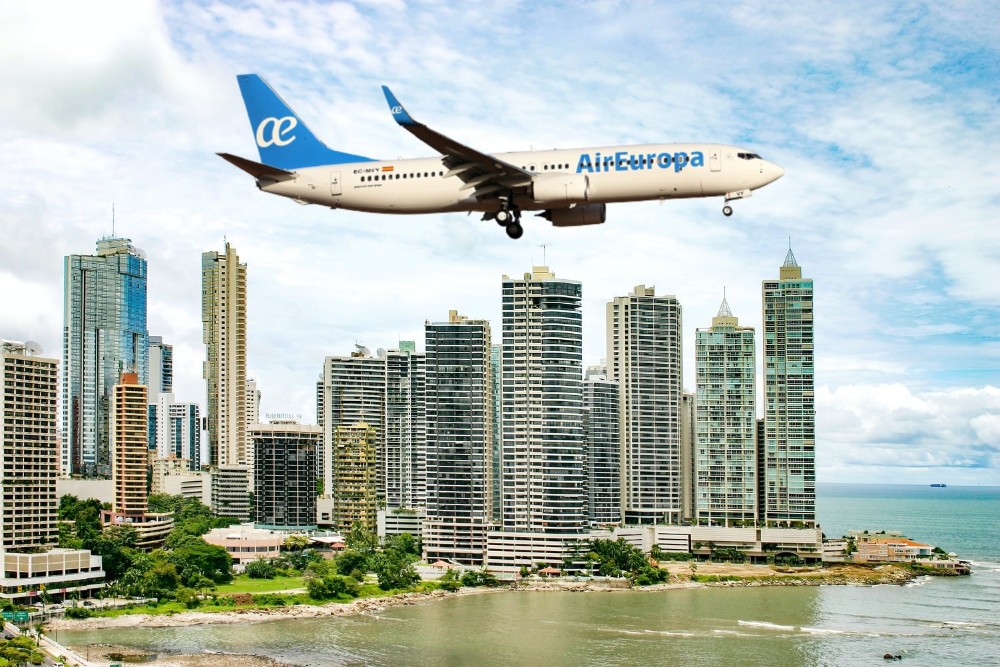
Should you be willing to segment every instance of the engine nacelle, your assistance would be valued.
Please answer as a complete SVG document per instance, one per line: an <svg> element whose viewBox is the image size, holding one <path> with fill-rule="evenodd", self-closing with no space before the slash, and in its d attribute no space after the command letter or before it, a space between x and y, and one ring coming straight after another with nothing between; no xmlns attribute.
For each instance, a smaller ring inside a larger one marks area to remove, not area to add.
<svg viewBox="0 0 1000 667"><path fill-rule="evenodd" d="M545 212L542 216L551 221L554 227L563 227L587 225L604 223L606 219L606 204L601 203L558 209L552 209Z"/></svg>
<svg viewBox="0 0 1000 667"><path fill-rule="evenodd" d="M589 179L586 174L546 174L535 176L532 182L532 197L535 202L546 204L564 204L581 203L589 200L591 195Z"/></svg>

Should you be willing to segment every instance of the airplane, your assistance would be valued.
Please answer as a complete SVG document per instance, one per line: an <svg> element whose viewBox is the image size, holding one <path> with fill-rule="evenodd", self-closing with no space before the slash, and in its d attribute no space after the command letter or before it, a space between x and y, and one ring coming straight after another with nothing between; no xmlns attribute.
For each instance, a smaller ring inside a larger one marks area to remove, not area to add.
<svg viewBox="0 0 1000 667"><path fill-rule="evenodd" d="M469 147L414 120L387 86L381 86L391 114L398 124L440 154L429 158L384 160L333 150L319 140L273 89L256 73L236 76L259 153L260 163L224 152L218 155L255 178L259 190L293 199L300 204L318 204L337 209L386 214L423 214L447 212L481 212L483 220L495 220L513 240L522 237L521 212L534 211L558 228L605 223L608 203L718 196L724 197L723 214L732 215L731 201L751 197L752 191L776 181L785 170L748 149L722 144L682 143L609 146L487 154Z"/></svg>

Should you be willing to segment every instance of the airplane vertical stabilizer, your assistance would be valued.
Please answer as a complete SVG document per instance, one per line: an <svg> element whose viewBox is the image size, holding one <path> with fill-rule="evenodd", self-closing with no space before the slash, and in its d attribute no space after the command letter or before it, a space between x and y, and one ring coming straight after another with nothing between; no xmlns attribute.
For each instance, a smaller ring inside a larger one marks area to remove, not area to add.
<svg viewBox="0 0 1000 667"><path fill-rule="evenodd" d="M324 165L371 161L371 158L340 152L331 149L318 139L306 125L262 78L255 74L244 74L237 77L261 160L265 164L287 170Z"/></svg>

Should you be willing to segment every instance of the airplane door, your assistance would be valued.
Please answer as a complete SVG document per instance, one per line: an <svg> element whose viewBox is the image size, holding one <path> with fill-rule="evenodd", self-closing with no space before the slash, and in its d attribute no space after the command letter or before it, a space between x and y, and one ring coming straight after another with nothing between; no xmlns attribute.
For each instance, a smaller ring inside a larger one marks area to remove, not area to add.
<svg viewBox="0 0 1000 667"><path fill-rule="evenodd" d="M713 148L709 150L709 156L710 170L713 172L717 172L721 170L721 150L718 148Z"/></svg>
<svg viewBox="0 0 1000 667"><path fill-rule="evenodd" d="M331 172L331 195L336 196L342 194L341 177L341 172Z"/></svg>

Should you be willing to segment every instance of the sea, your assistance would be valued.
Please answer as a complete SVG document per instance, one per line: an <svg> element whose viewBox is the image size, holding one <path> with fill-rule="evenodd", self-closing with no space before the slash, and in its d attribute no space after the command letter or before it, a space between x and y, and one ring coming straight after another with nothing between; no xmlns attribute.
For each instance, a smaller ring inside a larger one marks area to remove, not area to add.
<svg viewBox="0 0 1000 667"><path fill-rule="evenodd" d="M851 530L894 531L958 554L973 564L974 573L967 578L923 577L905 585L682 589L662 591L594 592L501 592L457 597L350 617L284 620L254 624L57 632L53 638L66 645L116 644L146 649L155 654L218 652L268 656L286 663L305 666L514 665L549 667L592 665L768 666L773 667L905 664L910 665L1000 665L1000 487L819 484L817 510L823 531L830 538Z"/></svg>

